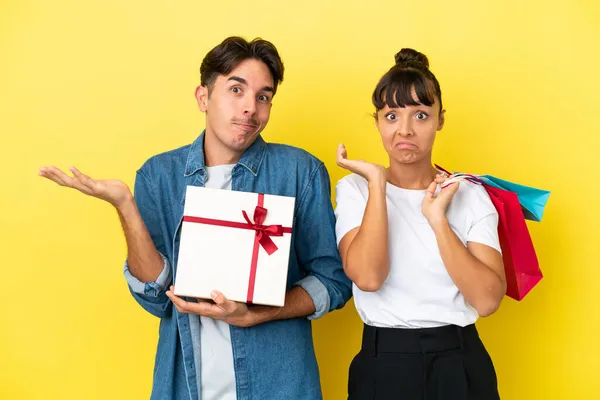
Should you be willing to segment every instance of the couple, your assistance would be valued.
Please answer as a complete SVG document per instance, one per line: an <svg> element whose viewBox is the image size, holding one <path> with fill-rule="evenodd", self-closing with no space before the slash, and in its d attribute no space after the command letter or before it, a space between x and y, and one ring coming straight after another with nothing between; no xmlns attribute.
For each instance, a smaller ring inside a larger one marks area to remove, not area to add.
<svg viewBox="0 0 600 400"><path fill-rule="evenodd" d="M309 400L322 398L318 369L313 346L310 321L341 307L354 295L356 307L364 325L362 348L349 366L348 399L499 399L495 371L474 325L478 317L490 315L497 309L505 292L505 279L497 232L498 216L485 191L476 185L455 183L440 189L446 177L432 166L431 154L436 134L445 123L440 87L423 54L404 48L395 56L395 64L380 80L373 93L375 123L389 157L389 168L348 158L343 144L337 150L337 164L353 173L337 182L336 211L331 208L329 175L323 163L305 151L289 146L266 143L260 135L268 122L274 96L283 78L284 66L275 47L268 41L228 37L205 56L200 69L201 81L194 94L199 108L206 116L206 130L190 145L151 157L136 173L134 194L119 180L95 180L71 167L72 177L54 167L41 167L40 176L111 203L118 212L126 239L128 252L124 273L132 295L144 309L161 319L152 393L152 399L246 399ZM174 296L172 284L176 270L186 185L289 196L297 198L285 307L250 306L231 301L215 289L212 302L199 302Z"/></svg>

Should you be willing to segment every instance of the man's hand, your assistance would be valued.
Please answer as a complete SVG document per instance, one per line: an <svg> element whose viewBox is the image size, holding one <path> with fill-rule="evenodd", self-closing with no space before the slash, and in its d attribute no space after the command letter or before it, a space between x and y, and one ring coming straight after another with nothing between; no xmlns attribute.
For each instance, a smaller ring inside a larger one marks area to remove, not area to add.
<svg viewBox="0 0 600 400"><path fill-rule="evenodd" d="M82 173L74 167L68 168L73 174L72 178L55 166L40 168L39 175L65 187L70 187L90 196L95 197L108 202L118 209L133 198L131 191L125 183L119 180L95 180Z"/></svg>
<svg viewBox="0 0 600 400"><path fill-rule="evenodd" d="M197 302L189 302L173 294L174 287L172 285L166 293L180 313L195 314L223 321L231 325L242 327L249 327L271 319L266 316L269 311L275 314L276 308L272 307L249 307L244 303L235 302L227 299L223 294L215 290L210 294L215 303L201 300Z"/></svg>

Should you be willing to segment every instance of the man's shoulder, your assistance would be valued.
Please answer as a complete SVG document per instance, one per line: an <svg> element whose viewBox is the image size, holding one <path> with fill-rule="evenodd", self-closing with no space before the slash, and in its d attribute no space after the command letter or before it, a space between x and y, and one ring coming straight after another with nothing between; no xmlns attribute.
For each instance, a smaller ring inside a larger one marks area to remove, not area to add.
<svg viewBox="0 0 600 400"><path fill-rule="evenodd" d="M155 176L167 173L169 174L185 168L188 155L191 144L188 144L175 149L169 150L152 156L145 161L138 171L149 176Z"/></svg>
<svg viewBox="0 0 600 400"><path fill-rule="evenodd" d="M315 167L319 167L324 163L311 153L304 149L290 145L277 143L267 143L267 151L269 158L271 158L279 164L283 164L287 163L291 164Z"/></svg>

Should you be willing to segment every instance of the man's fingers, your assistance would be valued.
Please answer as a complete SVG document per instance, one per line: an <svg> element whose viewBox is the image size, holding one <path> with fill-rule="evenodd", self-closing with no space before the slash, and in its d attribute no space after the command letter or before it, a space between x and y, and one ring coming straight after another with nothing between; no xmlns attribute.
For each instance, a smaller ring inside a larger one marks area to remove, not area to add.
<svg viewBox="0 0 600 400"><path fill-rule="evenodd" d="M173 292L173 285L166 293L166 294L171 300L179 312L189 314L191 313L211 318L221 319L227 316L227 313L217 304L212 304L206 301L194 302L189 302L177 296ZM222 298L228 303L230 302L221 294Z"/></svg>
<svg viewBox="0 0 600 400"><path fill-rule="evenodd" d="M214 290L211 293L211 297L216 304L224 304L227 300L224 295L221 292Z"/></svg>
<svg viewBox="0 0 600 400"><path fill-rule="evenodd" d="M71 177L58 168L51 166L40 169L40 174L49 179L62 186L73 188L78 190L86 194L90 194L90 189L84 185L77 179Z"/></svg>
<svg viewBox="0 0 600 400"><path fill-rule="evenodd" d="M80 182L88 188L92 190L95 189L95 180L94 180L88 176L80 172L77 168L73 167L70 167L69 169L77 179Z"/></svg>
<svg viewBox="0 0 600 400"><path fill-rule="evenodd" d="M67 176L55 167L51 166L49 167L44 167L40 169L40 175L62 186L68 186L68 180L65 179L66 178L68 179L68 176Z"/></svg>
<svg viewBox="0 0 600 400"><path fill-rule="evenodd" d="M189 313L188 308L188 302L177 296L173 294L173 286L171 286L170 290L167 291L166 294L173 303L177 309L180 313Z"/></svg>
<svg viewBox="0 0 600 400"><path fill-rule="evenodd" d="M179 312L187 314L192 313L204 316L213 316L211 315L207 315L207 310L202 306L211 304L205 302L201 303L193 302L189 302L180 297L175 295L171 289L165 293L171 300Z"/></svg>
<svg viewBox="0 0 600 400"><path fill-rule="evenodd" d="M217 306L225 312L230 313L234 312L236 308L236 304L232 301L227 299L221 292L215 290L211 292L211 297L214 301Z"/></svg>

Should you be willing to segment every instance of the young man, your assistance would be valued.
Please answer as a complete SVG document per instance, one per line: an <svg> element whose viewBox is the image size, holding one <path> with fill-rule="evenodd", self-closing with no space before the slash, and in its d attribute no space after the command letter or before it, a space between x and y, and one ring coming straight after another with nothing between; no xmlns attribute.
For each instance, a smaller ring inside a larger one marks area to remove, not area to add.
<svg viewBox="0 0 600 400"><path fill-rule="evenodd" d="M303 150L283 145L266 143L260 135L269 120L273 97L283 77L284 68L276 48L269 42L257 39L250 42L238 37L230 37L210 51L203 60L200 70L201 82L195 93L199 109L206 114L206 129L192 144L150 158L137 172L134 197L122 181L96 181L72 168L73 178L54 167L42 168L39 174L63 186L68 186L111 203L118 211L128 244L128 256L124 272L133 296L144 309L161 319L152 393L152 399L279 399L321 399L318 369L313 347L310 321L344 305L351 295L351 285L343 271L335 240L335 220L330 200L330 184L327 171L322 162ZM174 295L171 287L176 270L186 185L191 185L296 197L296 204L285 306L281 308L248 305L231 301L218 291L213 292L214 303L187 301Z"/></svg>

